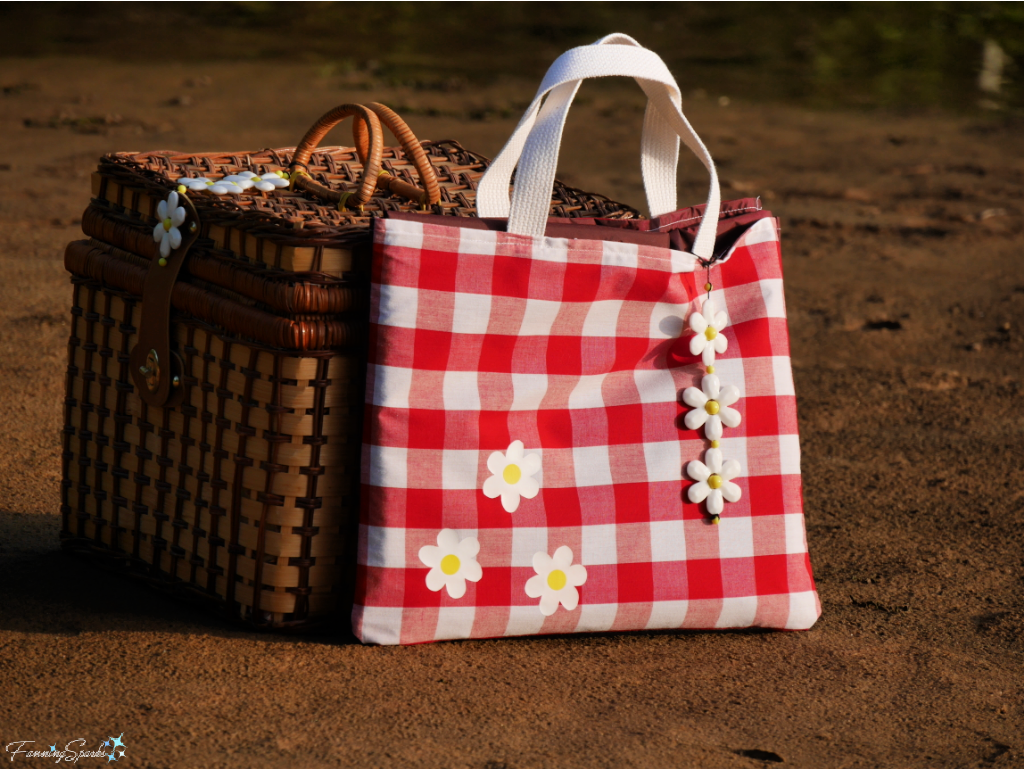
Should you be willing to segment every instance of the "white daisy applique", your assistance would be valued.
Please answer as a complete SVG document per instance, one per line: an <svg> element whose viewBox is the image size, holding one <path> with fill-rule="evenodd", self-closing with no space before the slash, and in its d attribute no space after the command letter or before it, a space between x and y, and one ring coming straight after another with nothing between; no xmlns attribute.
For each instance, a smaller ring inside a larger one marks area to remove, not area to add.
<svg viewBox="0 0 1024 769"><path fill-rule="evenodd" d="M425 578L428 589L436 593L445 587L450 597L454 599L462 598L466 592L466 581L477 582L482 578L482 569L476 559L480 546L479 541L473 537L468 537L460 541L457 532L451 529L443 529L437 536L437 546L428 545L421 548L418 555L420 560L430 568Z"/></svg>
<svg viewBox="0 0 1024 769"><path fill-rule="evenodd" d="M688 488L688 498L693 503L698 504L706 499L708 514L712 516L713 522L717 524L723 511L725 501L732 503L739 501L743 492L738 485L731 481L741 473L740 463L734 459L724 460L721 450L717 448L709 448L705 454L705 462L694 460L687 464L687 474L697 482Z"/></svg>
<svg viewBox="0 0 1024 769"><path fill-rule="evenodd" d="M186 219L186 209L178 204L178 193L172 190L166 199L159 202L157 208L157 216L159 220L153 231L154 240L159 246L160 257L166 258L171 251L181 246L182 236L179 227Z"/></svg>
<svg viewBox="0 0 1024 769"><path fill-rule="evenodd" d="M685 404L694 408L684 416L684 422L687 428L695 430L704 425L706 438L715 441L721 440L723 433L723 425L732 428L738 427L741 421L741 413L730 407L741 397L738 388L733 385L721 386L719 378L713 372L702 377L701 388L689 387L683 392L682 398Z"/></svg>
<svg viewBox="0 0 1024 769"><path fill-rule="evenodd" d="M712 300L708 298L703 303L699 311L692 312L689 318L689 327L696 333L690 342L690 352L694 355L701 355L705 366L713 365L715 361L715 355L724 353L728 346L728 339L720 333L730 323L726 311L718 311Z"/></svg>
<svg viewBox="0 0 1024 769"><path fill-rule="evenodd" d="M248 189L253 188L266 192L279 188L287 187L289 183L287 179L283 177L282 172L271 172L261 175L257 175L253 172L245 171L238 174L229 175L220 179L214 180L204 177L189 178L185 177L178 180L178 184L192 191L206 191L216 195L240 194Z"/></svg>
<svg viewBox="0 0 1024 769"><path fill-rule="evenodd" d="M544 617L554 614L560 604L568 611L576 610L579 602L579 594L577 587L583 585L587 578L586 568L580 564L572 564L573 556L572 550L566 546L560 546L551 557L545 552L537 552L533 557L533 567L536 574L526 582L525 591L530 598L540 598L539 608Z"/></svg>
<svg viewBox="0 0 1024 769"><path fill-rule="evenodd" d="M502 507L511 514L517 510L522 497L532 499L539 493L540 485L533 477L541 468L541 457L536 454L524 454L524 443L516 439L509 446L506 453L498 451L492 453L487 460L487 468L492 474L483 484L483 492L485 496L492 499L501 496Z"/></svg>

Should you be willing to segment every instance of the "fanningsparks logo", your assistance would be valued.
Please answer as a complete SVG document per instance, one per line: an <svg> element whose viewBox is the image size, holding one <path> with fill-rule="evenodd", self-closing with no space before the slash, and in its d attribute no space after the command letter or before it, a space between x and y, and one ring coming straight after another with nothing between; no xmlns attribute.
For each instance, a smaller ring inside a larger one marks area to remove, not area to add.
<svg viewBox="0 0 1024 769"><path fill-rule="evenodd" d="M8 744L5 749L12 763L18 755L27 758L40 758L53 760L57 763L63 762L76 763L81 759L97 758L104 759L109 763L125 758L125 747L122 734L117 737L109 737L99 742L95 749L86 749L87 742L86 738L78 738L67 743L62 749L57 747L56 743L48 746L44 751L34 747L36 741L16 741Z"/></svg>

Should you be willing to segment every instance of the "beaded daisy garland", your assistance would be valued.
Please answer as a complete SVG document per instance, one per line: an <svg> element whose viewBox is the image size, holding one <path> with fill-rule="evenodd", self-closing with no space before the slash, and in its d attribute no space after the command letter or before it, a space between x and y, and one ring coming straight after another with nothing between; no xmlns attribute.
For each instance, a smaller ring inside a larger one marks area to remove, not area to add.
<svg viewBox="0 0 1024 769"><path fill-rule="evenodd" d="M702 426L711 446L705 452L704 461L695 460L687 463L686 474L696 482L688 488L687 496L692 503L706 502L707 513L714 524L718 524L726 502L735 503L742 497L741 487L731 481L739 475L741 470L739 462L724 457L720 445L725 428L737 428L741 421L741 414L731 406L740 399L739 389L733 385L722 385L714 367L716 354L726 353L729 341L721 332L730 323L726 311L718 311L710 296L713 285L708 281L704 287L708 295L699 308L689 316L689 326L695 334L690 343L691 354L700 356L706 369L700 388L688 387L682 394L682 401L693 409L684 416L684 423L688 429L698 429Z"/></svg>

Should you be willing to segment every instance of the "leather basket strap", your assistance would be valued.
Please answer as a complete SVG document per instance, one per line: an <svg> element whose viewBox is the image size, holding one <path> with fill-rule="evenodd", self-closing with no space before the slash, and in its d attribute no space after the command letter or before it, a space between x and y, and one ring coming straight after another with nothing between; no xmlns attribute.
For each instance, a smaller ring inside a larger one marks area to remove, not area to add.
<svg viewBox="0 0 1024 769"><path fill-rule="evenodd" d="M141 398L149 405L162 407L175 405L182 400L183 390L180 385L184 366L171 346L171 299L175 283L187 257L189 249L200 234L197 211L187 196L171 192L164 204L168 210L165 219L156 225L157 230L163 226L166 239L172 238L172 229L176 229L180 236L180 243L165 256L152 260L144 282L137 342L129 357L131 376ZM184 208L184 219L175 224L175 213L179 208Z"/></svg>

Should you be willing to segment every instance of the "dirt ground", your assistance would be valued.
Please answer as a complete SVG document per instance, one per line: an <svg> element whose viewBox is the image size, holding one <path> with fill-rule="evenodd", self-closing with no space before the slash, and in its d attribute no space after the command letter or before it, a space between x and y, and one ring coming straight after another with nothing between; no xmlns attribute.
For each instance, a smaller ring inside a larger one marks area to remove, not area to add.
<svg viewBox="0 0 1024 769"><path fill-rule="evenodd" d="M47 745L122 734L129 766L150 767L597 767L1024 767L1024 253L1024 125L1001 117L824 113L698 97L687 101L688 114L716 158L730 198L757 195L782 219L787 298L801 427L809 546L823 605L823 617L810 632L659 633L448 643L406 648L365 648L343 633L302 638L249 633L59 552L60 432L70 289L61 256L89 199L89 175L101 153L118 149L241 150L293 145L316 117L339 102L380 100L402 110L421 138L455 138L485 154L496 153L532 93L533 83L510 80L481 91L367 90L314 66L104 64L68 59L0 60L0 435L0 741ZM642 206L638 156L641 92L624 84L585 85L567 130L561 178ZM681 186L684 205L704 201L705 179L695 159L684 159Z"/></svg>

